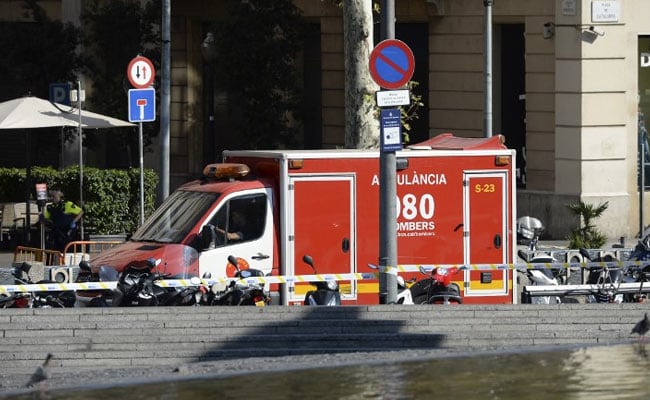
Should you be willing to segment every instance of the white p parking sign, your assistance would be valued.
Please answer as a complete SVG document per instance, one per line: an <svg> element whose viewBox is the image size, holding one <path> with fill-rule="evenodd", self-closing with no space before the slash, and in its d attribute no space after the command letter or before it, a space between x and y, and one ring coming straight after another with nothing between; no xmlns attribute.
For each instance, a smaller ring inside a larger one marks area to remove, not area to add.
<svg viewBox="0 0 650 400"><path fill-rule="evenodd" d="M71 105L70 93L71 87L69 83L52 83L49 87L49 99L51 102L66 105Z"/></svg>

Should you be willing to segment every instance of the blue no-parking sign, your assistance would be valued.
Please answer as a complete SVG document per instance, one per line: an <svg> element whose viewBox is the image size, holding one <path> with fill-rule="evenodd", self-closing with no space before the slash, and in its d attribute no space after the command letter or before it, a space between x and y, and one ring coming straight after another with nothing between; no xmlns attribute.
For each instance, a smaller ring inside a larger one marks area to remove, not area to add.
<svg viewBox="0 0 650 400"><path fill-rule="evenodd" d="M155 121L155 88L146 88L144 89L130 89L128 92L128 106L129 122L148 122Z"/></svg>
<svg viewBox="0 0 650 400"><path fill-rule="evenodd" d="M415 66L413 53L409 47L402 41L395 39L388 39L379 43L372 51L370 57L370 71L372 79L381 87L387 89L397 89L406 85L413 75Z"/></svg>

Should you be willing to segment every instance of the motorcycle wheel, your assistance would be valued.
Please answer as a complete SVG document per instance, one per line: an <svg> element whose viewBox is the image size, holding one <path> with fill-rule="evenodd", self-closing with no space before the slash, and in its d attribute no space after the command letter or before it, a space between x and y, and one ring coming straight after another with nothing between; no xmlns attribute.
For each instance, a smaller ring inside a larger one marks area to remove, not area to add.
<svg viewBox="0 0 650 400"><path fill-rule="evenodd" d="M236 306L240 305L242 300L243 294L240 290L235 290L225 294L218 302L217 304L219 305L228 306Z"/></svg>
<svg viewBox="0 0 650 400"><path fill-rule="evenodd" d="M413 298L413 303L416 304L427 304L427 302L428 298L426 294L424 294Z"/></svg>
<svg viewBox="0 0 650 400"><path fill-rule="evenodd" d="M427 302L431 304L442 304L446 301L451 304L462 304L462 299L460 296L460 289L457 284L451 283L449 286L445 287L438 286L434 288Z"/></svg>

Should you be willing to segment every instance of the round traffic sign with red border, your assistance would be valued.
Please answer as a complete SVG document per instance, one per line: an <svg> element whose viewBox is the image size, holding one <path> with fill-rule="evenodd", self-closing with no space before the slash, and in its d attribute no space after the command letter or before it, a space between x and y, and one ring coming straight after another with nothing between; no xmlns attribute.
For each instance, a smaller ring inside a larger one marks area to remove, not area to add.
<svg viewBox="0 0 650 400"><path fill-rule="evenodd" d="M155 76L155 69L152 62L148 58L141 56L137 56L131 60L127 68L127 74L130 84L136 88L142 89L150 87L153 83Z"/></svg>
<svg viewBox="0 0 650 400"><path fill-rule="evenodd" d="M404 42L396 39L388 39L379 43L372 51L370 57L370 71L372 79L381 87L387 89L397 89L406 85L413 75L415 67L413 52Z"/></svg>

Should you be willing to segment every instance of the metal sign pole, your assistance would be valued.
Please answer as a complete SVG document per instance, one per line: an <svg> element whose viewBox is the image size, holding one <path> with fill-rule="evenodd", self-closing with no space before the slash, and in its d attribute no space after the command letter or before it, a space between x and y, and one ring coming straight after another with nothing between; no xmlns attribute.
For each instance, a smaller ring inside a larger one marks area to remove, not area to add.
<svg viewBox="0 0 650 400"><path fill-rule="evenodd" d="M81 113L82 103L81 83L78 79L78 90L77 94L79 119L78 127L79 141L79 191L80 189L79 198L79 206L83 209L84 204L83 199L83 146L82 123L82 111ZM81 239L84 240L84 229L83 216L79 222L79 230Z"/></svg>
<svg viewBox="0 0 650 400"><path fill-rule="evenodd" d="M139 124L139 152L140 174L140 225L143 225L144 221L144 186L143 182L144 178L143 145L143 125L141 121Z"/></svg>
<svg viewBox="0 0 650 400"><path fill-rule="evenodd" d="M396 225L397 220L396 209L396 151L386 151L380 150L380 199L379 212L380 216L379 251L379 264L381 268L379 276L379 304L388 304L396 302L397 296L397 250ZM395 39L395 5L394 0L381 0L381 40Z"/></svg>
<svg viewBox="0 0 650 400"><path fill-rule="evenodd" d="M645 183L645 145L646 139L643 129L639 129L639 133L638 137L639 143L639 208L639 239L643 238L645 228L644 221L644 205Z"/></svg>

